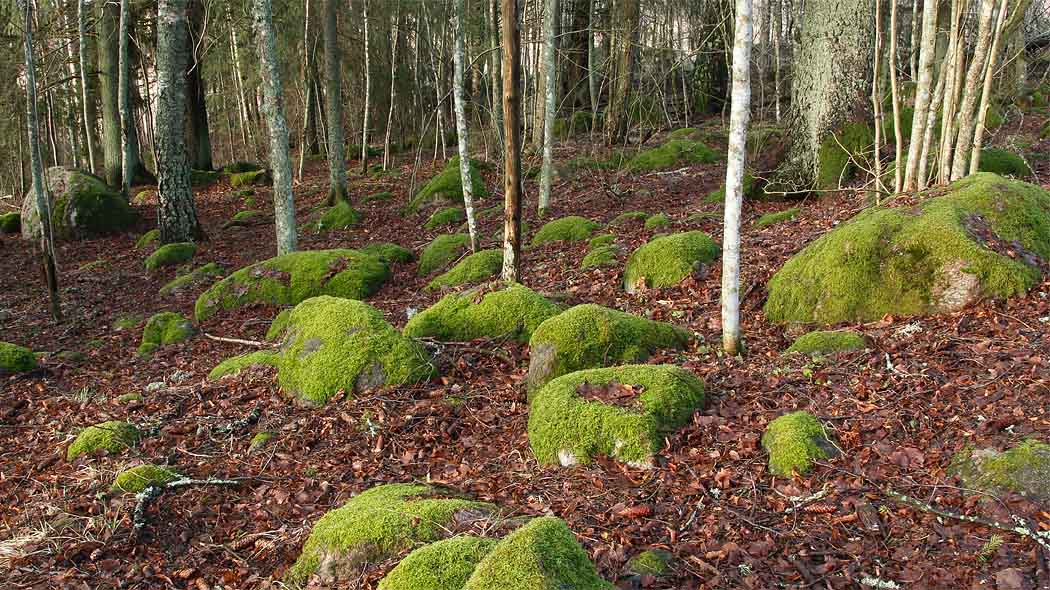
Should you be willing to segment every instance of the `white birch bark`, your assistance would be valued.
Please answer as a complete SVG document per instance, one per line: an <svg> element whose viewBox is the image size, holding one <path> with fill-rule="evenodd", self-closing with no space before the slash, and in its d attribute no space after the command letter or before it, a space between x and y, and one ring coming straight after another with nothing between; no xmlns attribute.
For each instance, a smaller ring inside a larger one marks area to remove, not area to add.
<svg viewBox="0 0 1050 590"><path fill-rule="evenodd" d="M956 120L957 126L950 180L954 181L964 176L969 168L970 152L973 144L975 120L974 115L974 108L979 97L979 86L983 81L983 73L993 31L992 26L992 15L996 4L995 0L982 0L975 48L966 75L962 98Z"/></svg>
<svg viewBox="0 0 1050 590"><path fill-rule="evenodd" d="M129 0L121 0L118 39L118 49L119 53L118 64L118 105L120 117L121 145L121 167L122 193L125 200L130 200L130 189L134 174L130 134L134 132L132 126L132 117L129 98L130 92L129 33Z"/></svg>
<svg viewBox="0 0 1050 590"><path fill-rule="evenodd" d="M466 13L465 0L454 0L454 84L454 107L456 118L461 184L464 203L472 252L477 252L479 247L475 219L472 190L472 178L470 172L470 158L468 140L468 126L465 111L464 85L465 49L465 25Z"/></svg>
<svg viewBox="0 0 1050 590"><path fill-rule="evenodd" d="M544 36L545 42L543 59L545 78L545 91L543 115L542 167L539 187L538 210L542 218L550 204L550 196L552 177L552 157L554 138L554 128L556 111L557 85L557 73L555 61L558 36L558 22L560 15L559 0L547 0Z"/></svg>
<svg viewBox="0 0 1050 590"><path fill-rule="evenodd" d="M900 193L902 186L902 178L903 136L901 126L901 119L897 61L898 9L898 0L890 0L891 6L890 24L889 57L891 93L894 126L895 142L894 185L893 194Z"/></svg>
<svg viewBox="0 0 1050 590"><path fill-rule="evenodd" d="M362 139L361 145L361 171L366 173L368 165L368 152L371 88L370 63L368 0L364 0L362 4L363 6L363 30L365 87L363 111Z"/></svg>
<svg viewBox="0 0 1050 590"><path fill-rule="evenodd" d="M78 0L78 26L80 77L81 103L83 108L84 127L88 158L88 169L92 174L96 174L94 126L95 122L89 104L90 99L88 83L88 66L86 46L86 33L87 25L86 4L85 0Z"/></svg>
<svg viewBox="0 0 1050 590"><path fill-rule="evenodd" d="M917 186L921 143L915 140L925 136L927 114L930 109L934 59L936 51L937 2L924 2L921 44L919 58L919 76L917 82L911 139L903 184L904 191L914 190Z"/></svg>
<svg viewBox="0 0 1050 590"><path fill-rule="evenodd" d="M992 92L992 84L996 67L998 60L999 48L1003 35L1004 26L1006 22L1009 5L1009 0L1002 0L998 14L994 37L985 69L981 99L978 109L976 127L974 131L972 148L970 152L969 169L970 174L978 172L987 112Z"/></svg>
<svg viewBox="0 0 1050 590"><path fill-rule="evenodd" d="M388 169L391 161L391 138L392 136L394 108L396 102L397 76L397 62L400 33L400 22L401 6L399 1L393 22L391 32L391 58L389 102L385 131L383 155L383 161L382 165L384 171Z"/></svg>

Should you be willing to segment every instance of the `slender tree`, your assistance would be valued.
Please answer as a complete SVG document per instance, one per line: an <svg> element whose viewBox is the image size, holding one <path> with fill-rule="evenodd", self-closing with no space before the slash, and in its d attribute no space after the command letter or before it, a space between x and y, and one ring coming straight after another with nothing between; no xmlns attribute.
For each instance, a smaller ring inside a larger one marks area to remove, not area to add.
<svg viewBox="0 0 1050 590"><path fill-rule="evenodd" d="M199 170L212 170L214 166L207 107L205 81L202 73L204 65L201 53L195 49L200 45L204 30L205 9L203 0L191 0L189 4L190 12L190 34L186 36L188 60L186 75L187 85L186 115L188 128L187 137L189 141L188 150L191 168Z"/></svg>
<svg viewBox="0 0 1050 590"><path fill-rule="evenodd" d="M363 0L362 4L363 12L363 33L364 55L364 66L365 86L363 112L362 140L361 145L361 172L367 171L368 163L368 148L369 134L371 91L370 57L369 36L369 21L368 10L369 4L368 0Z"/></svg>
<svg viewBox="0 0 1050 590"><path fill-rule="evenodd" d="M521 69L519 11L518 0L502 0L501 8L502 22L502 71L504 134L505 139L504 178L505 209L504 214L504 252L502 279L506 282L518 282L520 277L521 237L520 233L522 205L521 192L521 125L520 85Z"/></svg>
<svg viewBox="0 0 1050 590"><path fill-rule="evenodd" d="M118 65L118 107L120 111L121 151L121 189L125 200L130 200L130 190L134 174L134 162L132 156L132 147L130 136L134 133L130 100L130 65L129 52L130 0L120 0L120 9L118 43L119 52Z"/></svg>
<svg viewBox="0 0 1050 590"><path fill-rule="evenodd" d="M115 2L99 2L99 17L97 21L100 85L100 97L103 126L102 142L105 176L106 183L112 187L122 186L121 170L122 166L121 137L121 117L118 101L119 73L119 29L120 5Z"/></svg>
<svg viewBox="0 0 1050 590"><path fill-rule="evenodd" d="M466 34L465 27L466 13L465 0L454 0L454 33L455 39L454 56L454 107L456 118L461 183L472 252L478 252L478 240L473 202L471 169L468 136L468 125L464 93L465 42L464 38Z"/></svg>
<svg viewBox="0 0 1050 590"><path fill-rule="evenodd" d="M389 101L384 140L383 157L383 171L387 170L391 162L391 141L396 100L398 61L397 62L400 36L401 8L400 0L396 0L397 8L394 16L390 34L391 40L391 57Z"/></svg>
<svg viewBox="0 0 1050 590"><path fill-rule="evenodd" d="M604 120L604 132L608 143L613 144L620 143L626 137L630 123L629 115L635 65L635 47L640 21L640 0L620 0L620 21L617 27L616 44L616 58L615 77L612 83L609 101Z"/></svg>
<svg viewBox="0 0 1050 590"><path fill-rule="evenodd" d="M85 0L78 0L78 56L80 68L80 86L82 98L85 138L87 146L88 168L92 174L96 174L96 161L95 157L96 141L94 125L96 117L94 97L89 94L87 47L87 12Z"/></svg>
<svg viewBox="0 0 1050 590"><path fill-rule="evenodd" d="M541 216L545 213L550 204L550 194L552 178L552 163L557 91L557 72L555 60L557 48L558 30L558 21L560 17L560 11L559 0L547 0L547 12L545 24L544 69L546 78L545 85L545 98L542 154L543 158L540 182L540 190L538 202L538 208Z"/></svg>
<svg viewBox="0 0 1050 590"><path fill-rule="evenodd" d="M341 52L338 37L338 26L339 0L324 0L324 44L327 124L329 177L328 204L332 205L347 199L347 184L342 121L342 65Z"/></svg>

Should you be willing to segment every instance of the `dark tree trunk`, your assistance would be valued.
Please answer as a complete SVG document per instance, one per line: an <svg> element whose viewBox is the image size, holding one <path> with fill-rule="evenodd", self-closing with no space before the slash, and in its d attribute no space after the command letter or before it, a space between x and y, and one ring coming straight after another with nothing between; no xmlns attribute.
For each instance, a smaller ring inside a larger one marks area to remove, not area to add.
<svg viewBox="0 0 1050 590"><path fill-rule="evenodd" d="M628 133L630 125L630 106L635 64L635 48L640 19L640 11L639 0L621 0L619 18L616 27L618 31L614 50L616 54L616 65L611 85L612 90L604 121L604 134L608 143L613 144L622 142Z"/></svg>
<svg viewBox="0 0 1050 590"><path fill-rule="evenodd" d="M203 22L203 6L201 0L191 0L190 5L190 33L187 37L187 53L188 61L186 77L187 81L186 92L186 119L189 162L191 169L210 170L214 168L206 101L206 87L202 76L203 62L198 61L198 57L194 49L202 32Z"/></svg>
<svg viewBox="0 0 1050 590"><path fill-rule="evenodd" d="M588 65L589 31L589 10L592 0L572 0L572 18L569 31L564 32L562 58L564 66L562 76L562 94L565 98L565 106L570 109L589 108L587 69Z"/></svg>
<svg viewBox="0 0 1050 590"><path fill-rule="evenodd" d="M521 243L521 124L520 79L521 71L519 9L517 0L502 0L502 66L504 133L506 140L504 167L505 220L504 225L504 251L502 279L507 282L519 282L521 273L520 265Z"/></svg>

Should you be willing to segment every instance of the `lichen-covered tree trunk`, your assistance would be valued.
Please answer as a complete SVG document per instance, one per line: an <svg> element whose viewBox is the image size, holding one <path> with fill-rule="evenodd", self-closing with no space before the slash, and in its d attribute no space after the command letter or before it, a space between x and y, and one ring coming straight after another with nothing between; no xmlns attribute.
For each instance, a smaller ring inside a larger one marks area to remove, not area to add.
<svg viewBox="0 0 1050 590"><path fill-rule="evenodd" d="M201 170L210 170L214 169L206 100L206 87L202 76L203 64L198 54L194 49L204 31L204 9L202 0L190 0L190 34L187 38L189 62L187 68L187 100L186 105L188 150L191 168Z"/></svg>
<svg viewBox="0 0 1050 590"><path fill-rule="evenodd" d="M800 38L796 52L791 93L791 106L788 118L788 135L791 139L785 162L777 173L776 184L786 191L807 191L813 188L818 177L819 153L822 145L847 123L868 119L868 102L874 46L874 0L808 0L802 17Z"/></svg>
<svg viewBox="0 0 1050 590"><path fill-rule="evenodd" d="M102 108L103 130L102 144L105 176L106 183L113 187L122 186L121 169L122 164L121 143L121 122L118 104L118 65L119 60L118 35L120 8L119 4L112 2L101 2L97 27L98 33L98 56L100 80L100 97Z"/></svg>
<svg viewBox="0 0 1050 590"><path fill-rule="evenodd" d="M289 253L296 249L296 233L294 204L292 190L292 167L289 152L289 134L283 106L283 92L276 46L276 37L273 25L271 0L252 0L252 17L256 39L263 99L262 109L269 129L270 161L273 174L273 195L278 256Z"/></svg>
<svg viewBox="0 0 1050 590"><path fill-rule="evenodd" d="M97 113L92 86L89 82L87 51L88 42L87 27L86 0L78 0L78 36L81 100L83 111L86 145L88 160L88 169L92 174L96 174L96 143L95 122L97 118Z"/></svg>
<svg viewBox="0 0 1050 590"><path fill-rule="evenodd" d="M361 150L361 169L362 173L367 171L368 165L368 145L369 137L371 97L371 88L369 34L368 0L362 0L363 16L363 41L365 89L364 90L362 135Z"/></svg>
<svg viewBox="0 0 1050 590"><path fill-rule="evenodd" d="M502 24L502 84L505 146L504 167L504 251L502 278L505 282L518 282L520 278L521 228L521 112L520 93L521 61L519 13L518 0L502 0L501 8Z"/></svg>
<svg viewBox="0 0 1050 590"><path fill-rule="evenodd" d="M544 38L545 42L543 60L544 65L545 83L542 155L542 167L540 181L540 192L538 202L538 209L541 216L545 213L550 204L550 194L552 178L552 161L554 126L557 107L556 103L557 95L557 73L555 60L557 48L558 32L558 23L560 16L559 0L547 0L547 16L545 22Z"/></svg>
<svg viewBox="0 0 1050 590"><path fill-rule="evenodd" d="M130 0L121 0L120 5L118 55L118 106L120 113L121 147L122 162L121 167L122 194L126 200L130 200L130 189L135 172L135 164L132 157L132 148L131 135L135 132L133 126L133 116L130 103L130 65L129 54Z"/></svg>
<svg viewBox="0 0 1050 590"><path fill-rule="evenodd" d="M490 66L492 114L492 126L499 134L499 129L502 125L503 114L502 101L502 81L501 76L502 64L501 53L496 50L500 47L499 6L500 0L490 0L488 8L490 13L489 23L491 54Z"/></svg>
<svg viewBox="0 0 1050 590"><path fill-rule="evenodd" d="M186 140L186 69L190 61L188 0L159 0L157 11L157 71L158 85L156 127L158 189L160 205L158 209L158 224L163 244L191 241L199 237L201 232L191 188L190 164L187 159Z"/></svg>
<svg viewBox="0 0 1050 590"><path fill-rule="evenodd" d="M324 44L326 96L327 108L329 183L328 204L333 205L347 199L347 183L342 120L342 63L338 35L338 14L339 0L324 0Z"/></svg>
<svg viewBox="0 0 1050 590"><path fill-rule="evenodd" d="M477 252L479 247L473 203L471 166L468 139L468 126L464 93L464 85L466 18L465 0L454 0L454 80L453 84L454 104L458 141L458 148L462 191L472 252Z"/></svg>
<svg viewBox="0 0 1050 590"><path fill-rule="evenodd" d="M620 0L620 18L618 18L615 50L616 60L609 101L604 120L604 133L607 143L612 144L620 143L626 137L630 124L630 103L635 61L635 47L640 21L640 11L639 0Z"/></svg>
<svg viewBox="0 0 1050 590"><path fill-rule="evenodd" d="M382 165L384 171L388 169L391 161L391 141L397 92L398 51L400 43L401 4L399 3L393 19L390 33L391 43L391 62L390 75L389 100L387 117L384 136L383 161Z"/></svg>
<svg viewBox="0 0 1050 590"><path fill-rule="evenodd" d="M566 106L571 109L584 108L589 108L588 89L587 82L588 52L590 40L589 33L589 10L592 0L573 0L571 9L572 19L570 23L570 30L565 32L566 43L563 53L564 66L561 75L561 92L566 100Z"/></svg>

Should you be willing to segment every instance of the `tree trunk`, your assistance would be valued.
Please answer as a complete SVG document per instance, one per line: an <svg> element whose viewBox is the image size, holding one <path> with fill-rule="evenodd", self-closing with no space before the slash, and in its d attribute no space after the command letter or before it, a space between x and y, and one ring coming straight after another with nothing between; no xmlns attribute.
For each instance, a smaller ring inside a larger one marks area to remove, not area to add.
<svg viewBox="0 0 1050 590"><path fill-rule="evenodd" d="M589 10L592 0L572 0L572 11L571 30L564 32L567 39L562 55L564 62L562 73L561 94L565 97L567 108L571 110L582 108L589 108L587 80L588 51L590 42L589 33Z"/></svg>
<svg viewBox="0 0 1050 590"><path fill-rule="evenodd" d="M96 174L96 154L97 148L96 141L95 124L97 117L97 113L93 95L90 91L91 87L88 81L88 71L87 48L88 41L87 30L87 12L85 0L78 0L78 25L80 80L82 99L84 124L88 158L88 169L92 174Z"/></svg>
<svg viewBox="0 0 1050 590"><path fill-rule="evenodd" d="M955 181L969 173L970 152L973 142L976 122L974 110L978 100L980 91L983 87L983 73L988 52L994 30L992 24L992 16L996 0L982 0L976 42L966 76L961 103L956 119L957 123L951 131L956 135L950 180Z"/></svg>
<svg viewBox="0 0 1050 590"><path fill-rule="evenodd" d="M624 140L628 132L630 124L630 107L635 58L635 47L640 21L640 11L639 0L621 0L621 13L616 38L616 64L610 97L604 120L604 133L608 144L617 144Z"/></svg>
<svg viewBox="0 0 1050 590"><path fill-rule="evenodd" d="M1009 5L1008 0L1002 0L998 14L995 32L984 75L981 99L978 109L976 126L973 136L973 143L970 151L969 174L973 174L979 171L980 156L985 128L986 116L992 93L992 84L997 63L1000 45Z"/></svg>
<svg viewBox="0 0 1050 590"><path fill-rule="evenodd" d="M338 15L341 2L337 0L324 0L324 45L327 113L328 121L328 148L329 182L328 204L333 205L347 199L347 186L344 139L342 120L342 59L338 36Z"/></svg>
<svg viewBox="0 0 1050 590"><path fill-rule="evenodd" d="M505 138L504 181L505 208L504 215L504 253L502 279L507 283L518 282L521 275L520 265L521 243L521 132L520 87L521 65L519 9L517 0L502 0L501 8L502 18L502 66L504 133Z"/></svg>
<svg viewBox="0 0 1050 590"><path fill-rule="evenodd" d="M390 74L389 103L384 137L383 160L382 166L384 171L388 169L392 158L391 149L391 140L394 117L394 109L396 101L397 77L398 64L397 60L400 36L401 8L400 1L398 1L396 11L391 30L391 63Z"/></svg>
<svg viewBox="0 0 1050 590"><path fill-rule="evenodd" d="M97 28L98 38L100 89L100 97L102 106L103 132L102 142L105 176L106 183L112 187L122 186L121 117L118 102L119 55L118 42L118 34L120 11L120 5L114 2L101 2Z"/></svg>
<svg viewBox="0 0 1050 590"><path fill-rule="evenodd" d="M540 181L540 192L538 202L538 211L542 218L550 204L550 195L552 176L552 161L554 126L557 107L556 103L557 93L557 70L555 64L558 36L558 22L560 14L559 0L547 0L547 18L545 22L545 42L543 59L545 76L545 96L542 153L543 160Z"/></svg>
<svg viewBox="0 0 1050 590"><path fill-rule="evenodd" d="M188 151L190 158L190 168L200 170L210 170L214 168L206 99L206 89L202 73L204 63L198 59L197 47L203 32L204 9L202 0L190 0L190 33L186 38L188 56L186 104Z"/></svg>
<svg viewBox="0 0 1050 590"><path fill-rule="evenodd" d="M362 173L366 172L368 167L368 143L369 139L371 86L370 62L369 33L368 0L363 0L362 4L363 10L363 30L365 86L364 95L362 136L361 149L361 169Z"/></svg>
<svg viewBox="0 0 1050 590"><path fill-rule="evenodd" d="M472 253L479 250L479 241L476 228L472 190L472 181L468 140L468 123L465 111L466 107L464 95L465 42L464 38L466 34L465 28L466 14L465 0L453 0L455 14L454 15L455 44L454 49L454 108L456 117L461 183Z"/></svg>
<svg viewBox="0 0 1050 590"><path fill-rule="evenodd" d="M130 0L120 0L119 30L118 87L118 106L120 113L121 147L122 163L121 167L122 193L125 200L130 200L130 189L135 173L132 149L131 134L135 133L133 126L132 112L130 104L130 67L129 54Z"/></svg>
<svg viewBox="0 0 1050 590"><path fill-rule="evenodd" d="M501 73L502 67L501 52L498 51L500 44L499 5L500 0L489 0L488 5L490 14L489 27L491 39L490 43L492 52L490 62L491 79L492 127L497 130L497 135L502 125L503 114L502 79Z"/></svg>

